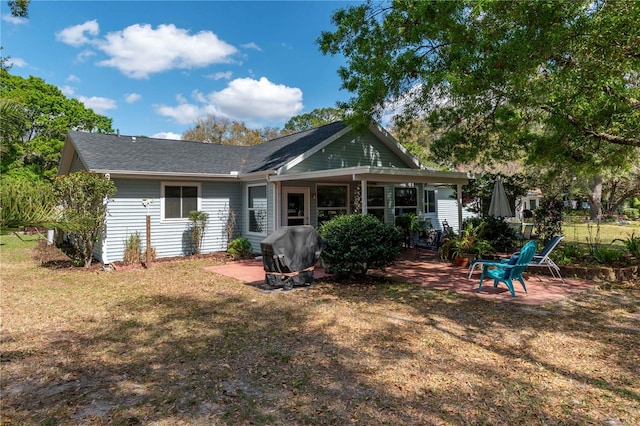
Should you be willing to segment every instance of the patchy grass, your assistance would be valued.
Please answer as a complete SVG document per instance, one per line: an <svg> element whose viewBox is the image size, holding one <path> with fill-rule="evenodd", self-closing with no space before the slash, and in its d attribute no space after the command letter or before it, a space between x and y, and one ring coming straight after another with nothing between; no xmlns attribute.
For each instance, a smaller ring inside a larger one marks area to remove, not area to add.
<svg viewBox="0 0 640 426"><path fill-rule="evenodd" d="M606 246L613 245L622 247L622 242L612 242L616 239L625 239L634 232L636 236L640 235L640 222L635 221L627 225L623 225L614 223L601 223L599 236L601 244ZM575 243L582 244L593 243L597 241L597 228L596 224L564 222L562 229L565 236L563 243Z"/></svg>
<svg viewBox="0 0 640 426"><path fill-rule="evenodd" d="M341 285L321 281L308 288L286 292L266 292L202 269L210 260L157 263L148 269L107 272L96 269L43 267L33 260L34 243L17 242L12 236L2 236L0 277L2 283L1 424L281 424L640 424L640 292L633 288L609 288L582 294L559 303L536 307L493 302L403 284L382 282Z"/></svg>

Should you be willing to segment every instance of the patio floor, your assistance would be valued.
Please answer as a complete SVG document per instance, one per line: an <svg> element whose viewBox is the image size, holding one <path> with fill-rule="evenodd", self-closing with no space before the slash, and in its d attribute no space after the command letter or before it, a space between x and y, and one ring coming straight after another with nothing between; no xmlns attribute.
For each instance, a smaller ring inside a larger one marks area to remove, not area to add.
<svg viewBox="0 0 640 426"><path fill-rule="evenodd" d="M480 270L476 269L471 279L467 279L468 271L467 267L457 267L447 262L440 262L434 258L422 257L416 260L411 252L405 252L405 256L392 267L387 268L385 272L375 271L369 273L373 275L382 276L395 280L435 289L446 290L475 297L496 301L535 305L561 300L564 297L596 287L598 283L590 281L565 278L565 284L559 279L544 275L524 273L528 293L524 292L519 282L515 283L516 297L512 297L505 285L501 283L494 289L492 281L484 281L481 293L477 292L479 282ZM262 260L257 259L233 261L220 265L205 267L206 270L224 275L252 285L258 286L264 283L265 277ZM316 266L314 273L315 279L319 279L327 275L321 266Z"/></svg>

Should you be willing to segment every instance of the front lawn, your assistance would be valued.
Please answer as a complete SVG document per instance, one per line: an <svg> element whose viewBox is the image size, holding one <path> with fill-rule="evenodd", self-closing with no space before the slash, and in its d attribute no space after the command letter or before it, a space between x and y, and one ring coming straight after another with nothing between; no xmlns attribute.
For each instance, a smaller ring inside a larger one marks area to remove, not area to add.
<svg viewBox="0 0 640 426"><path fill-rule="evenodd" d="M307 424L577 424L640 424L640 290L632 286L596 290L561 302L540 307L486 301L399 283L384 282L343 285L317 281L311 288L271 293L204 270L210 259L157 263L150 268L113 272L40 266L33 258L35 242L20 242L13 236L1 237L2 328L0 375L2 382L0 423L5 424L146 424L162 425L261 424L278 425Z"/></svg>

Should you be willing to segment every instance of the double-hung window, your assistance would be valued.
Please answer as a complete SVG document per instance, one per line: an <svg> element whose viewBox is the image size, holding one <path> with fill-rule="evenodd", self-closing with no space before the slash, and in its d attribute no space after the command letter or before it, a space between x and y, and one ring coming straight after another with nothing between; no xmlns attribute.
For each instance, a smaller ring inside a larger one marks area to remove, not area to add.
<svg viewBox="0 0 640 426"><path fill-rule="evenodd" d="M317 185L317 205L318 225L339 215L346 214L348 213L348 187L345 185Z"/></svg>
<svg viewBox="0 0 640 426"><path fill-rule="evenodd" d="M408 214L410 213L417 214L417 188L413 187L395 187L394 190L395 216L401 216L404 214Z"/></svg>
<svg viewBox="0 0 640 426"><path fill-rule="evenodd" d="M372 216L376 217L383 222L385 221L385 188L381 186L367 186L367 213Z"/></svg>
<svg viewBox="0 0 640 426"><path fill-rule="evenodd" d="M260 185L258 186L252 186L248 187L248 207L249 227L248 231L255 233L266 234L267 230L267 206L266 185Z"/></svg>
<svg viewBox="0 0 640 426"><path fill-rule="evenodd" d="M175 220L176 219L188 219L190 211L199 210L199 198L200 184L165 183L162 187L163 197L163 219Z"/></svg>

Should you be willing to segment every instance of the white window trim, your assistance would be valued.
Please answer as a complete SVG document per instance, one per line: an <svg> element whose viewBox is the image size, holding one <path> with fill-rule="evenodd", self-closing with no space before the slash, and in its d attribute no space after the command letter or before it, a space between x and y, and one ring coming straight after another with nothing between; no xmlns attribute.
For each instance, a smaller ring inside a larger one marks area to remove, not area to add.
<svg viewBox="0 0 640 426"><path fill-rule="evenodd" d="M262 236L266 236L268 231L268 189L266 183L259 184L255 184L247 185L245 191L246 209L247 213L246 218L246 233L250 235ZM267 206L263 209L250 208L249 197L249 188L254 187L259 187L261 186L265 187L265 197L267 197ZM265 217L267 221L264 232L258 232L250 231L250 212L253 210L265 210Z"/></svg>
<svg viewBox="0 0 640 426"><path fill-rule="evenodd" d="M423 202L424 206L424 213L428 215L433 215L437 214L438 208L438 193L437 189L433 188L424 188L424 195L423 193L424 198ZM428 199L427 195L427 191L432 191L434 194L434 211L432 212L428 212L427 209Z"/></svg>
<svg viewBox="0 0 640 426"><path fill-rule="evenodd" d="M161 218L161 222L166 223L185 223L189 222L189 218L165 218L165 186L182 186L197 187L197 210L200 211L202 210L202 197L201 182L175 182L169 181L165 182L161 182L160 212Z"/></svg>

